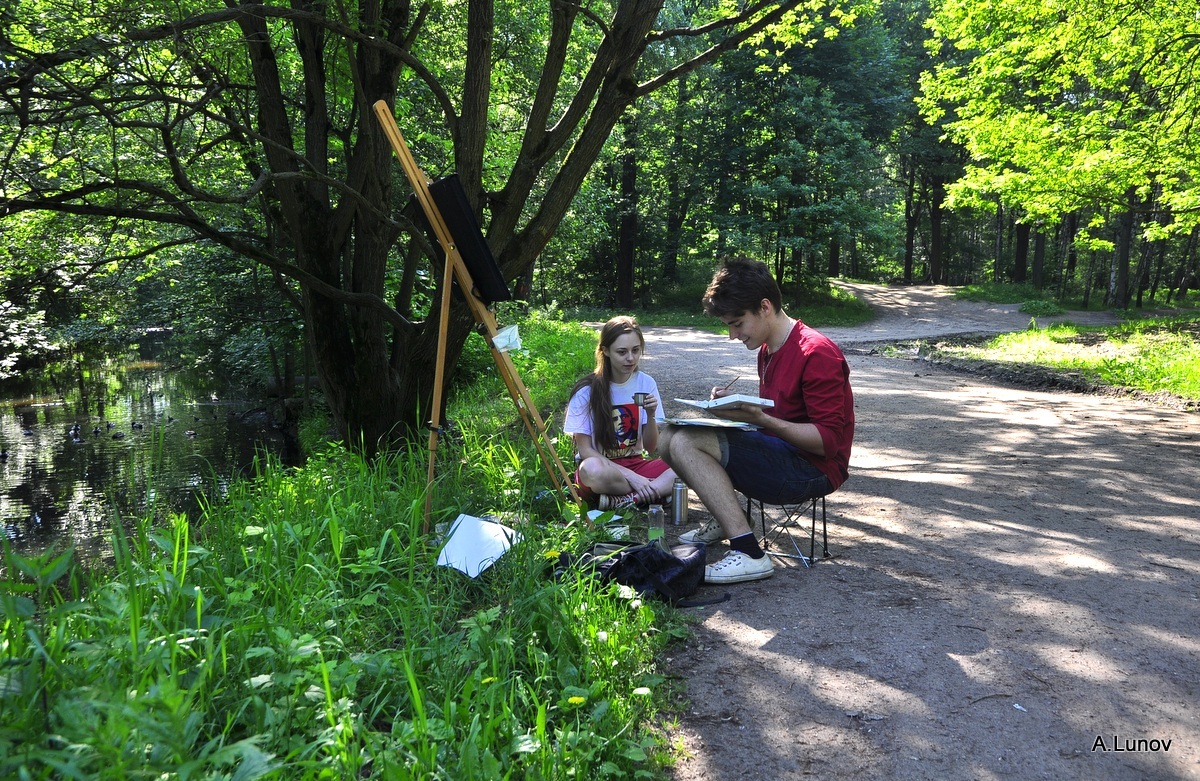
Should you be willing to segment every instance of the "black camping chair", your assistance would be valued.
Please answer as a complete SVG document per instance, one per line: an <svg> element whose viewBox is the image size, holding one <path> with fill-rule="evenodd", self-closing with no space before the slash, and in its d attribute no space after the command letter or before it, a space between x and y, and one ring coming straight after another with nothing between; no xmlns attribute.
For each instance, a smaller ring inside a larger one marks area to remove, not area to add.
<svg viewBox="0 0 1200 781"><path fill-rule="evenodd" d="M828 544L826 493L803 500L798 503L768 505L761 500L746 497L746 516L752 532L755 528L754 511L757 507L760 543L764 551L774 557L800 560L805 567L810 567L815 561L816 528L819 511L822 535L822 559L833 559ZM803 523L809 519L807 534L809 552L805 555L800 544L806 532Z"/></svg>

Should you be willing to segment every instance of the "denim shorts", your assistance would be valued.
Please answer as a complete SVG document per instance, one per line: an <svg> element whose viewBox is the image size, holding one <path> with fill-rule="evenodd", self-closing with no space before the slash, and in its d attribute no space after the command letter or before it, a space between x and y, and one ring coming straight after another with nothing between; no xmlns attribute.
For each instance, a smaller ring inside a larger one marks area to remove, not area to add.
<svg viewBox="0 0 1200 781"><path fill-rule="evenodd" d="M830 493L830 481L820 470L800 454L798 449L781 439L756 430L717 429L716 433L720 446L721 462L729 476L735 489L752 498L771 504L791 504Z"/></svg>

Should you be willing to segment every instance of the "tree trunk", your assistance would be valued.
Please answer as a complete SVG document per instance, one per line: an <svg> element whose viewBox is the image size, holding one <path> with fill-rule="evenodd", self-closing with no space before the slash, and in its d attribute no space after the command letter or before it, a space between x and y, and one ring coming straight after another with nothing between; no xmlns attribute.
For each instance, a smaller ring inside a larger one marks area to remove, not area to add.
<svg viewBox="0 0 1200 781"><path fill-rule="evenodd" d="M618 244L616 258L616 300L618 308L629 309L634 306L634 283L638 226L637 154L638 150L638 133L635 118L628 118L622 122L625 138L624 153L621 159L620 200L618 227Z"/></svg>
<svg viewBox="0 0 1200 781"><path fill-rule="evenodd" d="M913 280L915 241L920 219L921 204L916 194L916 162L910 159L905 192L905 248L903 262L903 278L905 283L911 284Z"/></svg>
<svg viewBox="0 0 1200 781"><path fill-rule="evenodd" d="M1173 293L1177 296L1176 303L1181 305L1188 291L1188 280L1190 268L1196 253L1197 243L1200 236L1200 227L1194 227L1190 234L1175 274L1173 283L1167 295L1167 304L1171 303Z"/></svg>
<svg viewBox="0 0 1200 781"><path fill-rule="evenodd" d="M1126 193L1127 207L1119 219L1117 242L1115 253L1115 264L1111 303L1115 308L1126 308L1130 299L1129 292L1129 276L1135 219L1136 189L1131 186Z"/></svg>
<svg viewBox="0 0 1200 781"><path fill-rule="evenodd" d="M1004 254L1004 234L1005 228L1004 213L1004 209L1002 205L997 205L995 228L993 282L1000 282L1002 279L1002 274Z"/></svg>
<svg viewBox="0 0 1200 781"><path fill-rule="evenodd" d="M943 263L944 253L944 215L943 202L945 198L945 183L940 176L935 176L932 183L930 198L930 226L929 277L931 282L938 285L942 282L944 274Z"/></svg>
<svg viewBox="0 0 1200 781"><path fill-rule="evenodd" d="M672 157L667 163L667 208L662 273L664 279L672 282L677 280L677 266L682 237L683 228L690 205L690 188L684 187L684 155L686 147L685 128L686 109L690 101L690 81L685 77L679 81L672 139Z"/></svg>
<svg viewBox="0 0 1200 781"><path fill-rule="evenodd" d="M1078 229L1078 212L1073 211L1066 215L1063 225L1062 232L1061 257L1065 256L1065 265L1061 259L1060 264L1064 269L1060 275L1058 293L1059 299L1065 299L1068 283L1075 278L1077 262L1077 251L1074 239Z"/></svg>
<svg viewBox="0 0 1200 781"><path fill-rule="evenodd" d="M1081 305L1086 310L1090 305L1090 295L1094 285L1096 258L1097 260L1097 252L1093 249L1089 254L1089 258L1087 266L1087 270L1084 282L1084 287Z"/></svg>
<svg viewBox="0 0 1200 781"><path fill-rule="evenodd" d="M1038 229L1034 236L1034 248L1032 270L1032 283L1036 289L1041 290L1044 286L1044 273L1046 249L1046 236L1039 222Z"/></svg>
<svg viewBox="0 0 1200 781"><path fill-rule="evenodd" d="M1014 264L1013 281L1017 283L1023 283L1027 281L1030 228L1028 223L1021 222L1016 225L1016 241L1014 251Z"/></svg>

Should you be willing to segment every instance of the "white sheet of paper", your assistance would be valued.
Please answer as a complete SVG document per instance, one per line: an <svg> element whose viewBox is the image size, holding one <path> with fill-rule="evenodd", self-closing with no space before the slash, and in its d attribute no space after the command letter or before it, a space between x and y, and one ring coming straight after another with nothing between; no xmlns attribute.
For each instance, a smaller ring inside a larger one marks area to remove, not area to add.
<svg viewBox="0 0 1200 781"><path fill-rule="evenodd" d="M492 342L496 349L502 352L509 352L521 349L522 345L517 325L510 325L498 331Z"/></svg>
<svg viewBox="0 0 1200 781"><path fill-rule="evenodd" d="M438 566L448 566L457 569L474 578L501 557L512 545L521 540L521 535L515 530L503 525L461 513L451 526L437 562Z"/></svg>

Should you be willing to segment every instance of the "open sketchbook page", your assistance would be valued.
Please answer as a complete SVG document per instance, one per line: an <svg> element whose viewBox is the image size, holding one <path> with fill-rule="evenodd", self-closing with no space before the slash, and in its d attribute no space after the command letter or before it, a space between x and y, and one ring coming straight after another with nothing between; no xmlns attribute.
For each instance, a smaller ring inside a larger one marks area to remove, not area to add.
<svg viewBox="0 0 1200 781"><path fill-rule="evenodd" d="M700 409L717 409L729 407L738 407L745 405L764 407L773 407L774 403L772 400L751 395L743 394L733 394L716 399L708 400L675 399L674 401Z"/></svg>

